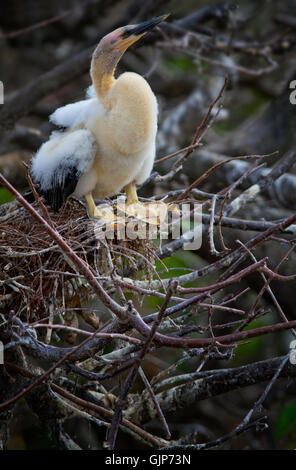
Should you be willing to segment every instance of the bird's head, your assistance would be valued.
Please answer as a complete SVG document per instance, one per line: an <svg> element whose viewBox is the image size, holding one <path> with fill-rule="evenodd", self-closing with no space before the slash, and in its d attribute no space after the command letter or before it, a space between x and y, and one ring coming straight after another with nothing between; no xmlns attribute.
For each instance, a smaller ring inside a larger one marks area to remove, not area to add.
<svg viewBox="0 0 296 470"><path fill-rule="evenodd" d="M118 28L107 35L103 37L100 43L102 49L111 53L113 52L123 54L127 49L129 47L157 25L165 20L169 15L168 14L157 17L151 19L136 25L127 25L123 27Z"/></svg>
<svg viewBox="0 0 296 470"><path fill-rule="evenodd" d="M102 38L93 54L91 64L91 75L97 94L102 100L114 82L114 78L113 75L117 64L121 57L128 48L129 47L157 25L165 20L170 15L161 15L163 16L156 17L136 25L129 25L118 28Z"/></svg>

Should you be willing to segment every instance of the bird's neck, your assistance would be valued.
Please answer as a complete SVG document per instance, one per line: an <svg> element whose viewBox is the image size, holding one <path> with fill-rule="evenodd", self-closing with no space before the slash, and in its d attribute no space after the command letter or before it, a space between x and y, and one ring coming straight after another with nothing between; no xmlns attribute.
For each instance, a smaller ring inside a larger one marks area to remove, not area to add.
<svg viewBox="0 0 296 470"><path fill-rule="evenodd" d="M111 106L108 99L108 94L112 86L116 82L114 75L117 65L122 55L121 53L107 54L99 50L95 50L92 58L90 71L94 87L97 95L102 103L108 110Z"/></svg>
<svg viewBox="0 0 296 470"><path fill-rule="evenodd" d="M93 82L96 93L100 100L104 105L108 104L108 100L107 99L109 90L115 82L114 73L112 75L104 74L97 76L93 79Z"/></svg>

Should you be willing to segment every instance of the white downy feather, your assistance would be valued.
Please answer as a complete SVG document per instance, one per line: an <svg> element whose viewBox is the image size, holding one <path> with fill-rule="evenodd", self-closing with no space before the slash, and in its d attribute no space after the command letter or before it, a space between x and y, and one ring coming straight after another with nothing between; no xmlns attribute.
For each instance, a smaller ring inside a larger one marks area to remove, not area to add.
<svg viewBox="0 0 296 470"><path fill-rule="evenodd" d="M87 125L88 120L94 116L96 117L104 115L106 112L106 110L97 97L93 86L90 86L87 90L86 95L88 99L83 100L60 107L55 112L51 114L49 118L52 123L56 125L69 128L73 128L82 125L88 126Z"/></svg>
<svg viewBox="0 0 296 470"><path fill-rule="evenodd" d="M89 130L85 129L78 129L67 133L53 132L49 140L42 145L32 160L31 173L34 181L38 182L43 191L50 190L54 182L62 184L65 177L68 173L70 169L74 168L82 174L89 170L93 162L96 152L97 146L95 138Z"/></svg>

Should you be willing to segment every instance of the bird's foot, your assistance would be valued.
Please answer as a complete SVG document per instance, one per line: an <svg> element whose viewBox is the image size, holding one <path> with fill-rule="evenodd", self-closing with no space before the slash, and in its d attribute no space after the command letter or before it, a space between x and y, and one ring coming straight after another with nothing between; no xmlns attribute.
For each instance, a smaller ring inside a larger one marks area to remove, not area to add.
<svg viewBox="0 0 296 470"><path fill-rule="evenodd" d="M112 223L116 220L116 216L111 206L107 204L103 204L99 206L96 206L93 198L92 195L86 195L85 197L86 203L87 201L88 211L89 217L98 219L103 223L107 224Z"/></svg>
<svg viewBox="0 0 296 470"><path fill-rule="evenodd" d="M166 205L161 202L155 202L143 203L139 201L136 190L136 186L134 182L133 182L125 186L126 197L127 196L126 204L118 204L117 207L120 211L131 217L142 221L149 224L156 225L160 225L164 218L166 214Z"/></svg>
<svg viewBox="0 0 296 470"><path fill-rule="evenodd" d="M112 207L108 205L103 204L99 206L96 206L93 214L92 217L99 219L103 222L108 223L112 223L116 221L117 217L114 213L113 209Z"/></svg>
<svg viewBox="0 0 296 470"><path fill-rule="evenodd" d="M118 210L124 213L128 216L138 220L140 220L148 224L155 225L160 225L164 220L166 216L167 212L167 206L163 202L159 201L143 203L137 200L137 201L133 203L119 204L117 206Z"/></svg>
<svg viewBox="0 0 296 470"><path fill-rule="evenodd" d="M126 216L136 219L148 224L159 226L164 221L167 214L167 205L161 201L156 201L143 203L138 200L134 187L132 184L128 195L126 203L119 201L115 207L108 204L104 204L96 206L94 201L91 195L86 195L85 198L88 208L89 217L98 219L103 224L106 226L123 225L123 226L127 224ZM116 212L114 210L116 206Z"/></svg>

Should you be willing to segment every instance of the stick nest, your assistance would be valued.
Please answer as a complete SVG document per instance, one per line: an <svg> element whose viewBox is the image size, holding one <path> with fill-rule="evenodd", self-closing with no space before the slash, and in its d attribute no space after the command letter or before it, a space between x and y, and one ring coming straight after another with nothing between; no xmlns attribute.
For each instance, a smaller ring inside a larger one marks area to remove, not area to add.
<svg viewBox="0 0 296 470"><path fill-rule="evenodd" d="M66 256L47 233L42 225L14 201L1 208L0 219L0 306L12 310L17 314L25 316L26 320L31 322L46 318L53 307L55 311L59 309L64 312L69 308L78 307L89 300L92 293L88 285L71 264ZM143 267L151 270L150 265L154 260L154 251L151 241L147 239L123 240L111 239L98 240L95 233L94 228L96 221L88 217L85 207L79 201L69 198L58 214L48 212L54 226L68 244L93 270L103 283L110 284L111 272L115 267L119 273L126 273L132 278L136 276L139 263L144 261ZM40 214L44 216L37 203L32 204Z"/></svg>

